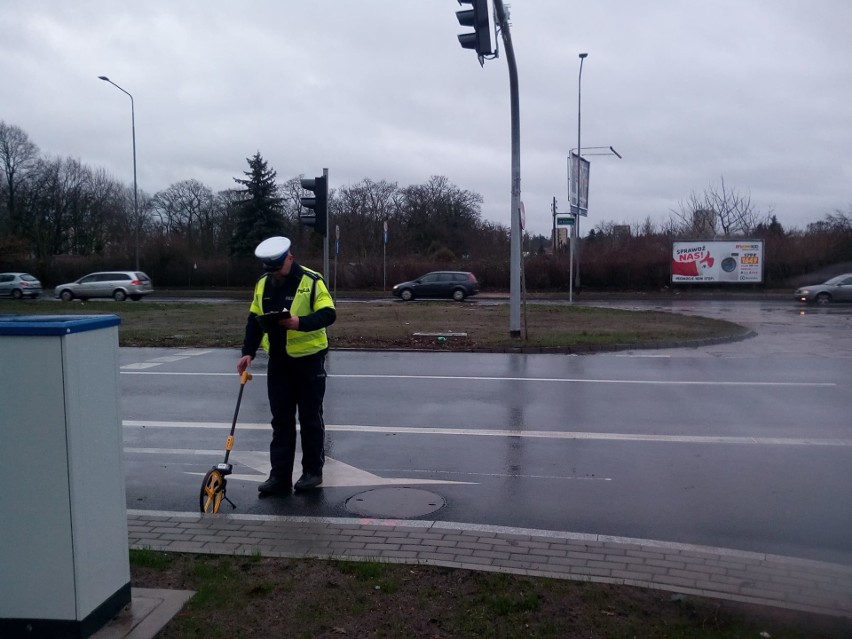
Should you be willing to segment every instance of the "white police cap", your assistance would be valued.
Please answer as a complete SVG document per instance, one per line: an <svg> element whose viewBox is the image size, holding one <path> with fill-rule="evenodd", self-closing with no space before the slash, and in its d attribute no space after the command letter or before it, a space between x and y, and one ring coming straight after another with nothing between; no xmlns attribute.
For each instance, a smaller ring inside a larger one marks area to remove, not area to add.
<svg viewBox="0 0 852 639"><path fill-rule="evenodd" d="M288 238L281 236L274 236L263 241L255 248L255 256L262 261L265 270L270 271L274 271L279 269L287 256L291 246L291 242Z"/></svg>

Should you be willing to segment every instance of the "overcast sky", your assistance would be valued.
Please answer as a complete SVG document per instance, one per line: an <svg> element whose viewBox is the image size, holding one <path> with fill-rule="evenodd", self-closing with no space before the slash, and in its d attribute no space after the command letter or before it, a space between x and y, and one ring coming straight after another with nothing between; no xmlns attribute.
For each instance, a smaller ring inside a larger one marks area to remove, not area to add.
<svg viewBox="0 0 852 639"><path fill-rule="evenodd" d="M437 174L484 197L483 218L509 226L511 191L509 79L505 55L480 67L474 52L459 47L456 0L139 0L0 0L0 120L23 129L44 155L75 158L132 185L130 98L96 77L103 74L134 95L139 188L150 194L194 177L216 191L231 187L247 168L246 158L259 150L282 181L301 174L312 176L329 167L331 188L370 179L417 185ZM693 193L720 182L748 194L759 211L774 211L784 226L801 228L838 209L849 213L852 200L852 3L848 0L516 0L508 7L519 75L521 131L521 188L529 232L550 235L552 197L567 210L566 156L577 144L579 52L588 52L582 75L582 147L611 146L623 156L591 156L589 216L581 232L601 223L661 222Z"/></svg>

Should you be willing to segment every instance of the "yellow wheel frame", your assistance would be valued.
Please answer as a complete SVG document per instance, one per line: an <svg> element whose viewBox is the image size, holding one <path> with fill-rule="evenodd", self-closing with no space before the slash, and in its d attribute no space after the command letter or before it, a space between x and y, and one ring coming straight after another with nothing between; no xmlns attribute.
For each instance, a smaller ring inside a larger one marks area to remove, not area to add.
<svg viewBox="0 0 852 639"><path fill-rule="evenodd" d="M200 508L202 513L217 513L225 494L225 489L226 481L221 472L216 469L212 469L205 475L200 494Z"/></svg>

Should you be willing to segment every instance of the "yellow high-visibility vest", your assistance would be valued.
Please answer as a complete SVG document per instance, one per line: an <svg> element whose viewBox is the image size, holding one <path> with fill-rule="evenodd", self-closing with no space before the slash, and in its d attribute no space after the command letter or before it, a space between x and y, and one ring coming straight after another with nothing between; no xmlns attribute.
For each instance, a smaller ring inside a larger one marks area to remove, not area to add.
<svg viewBox="0 0 852 639"><path fill-rule="evenodd" d="M301 267L305 272L300 282L289 310L291 315L302 316L323 308L334 307L332 298L320 274L305 267ZM302 357L320 352L328 348L327 331L324 328L309 332L286 330L286 353L292 357ZM250 308L250 312L256 315L263 315L262 299L268 275L264 275L257 282ZM264 333L261 344L265 352L269 351L268 335Z"/></svg>

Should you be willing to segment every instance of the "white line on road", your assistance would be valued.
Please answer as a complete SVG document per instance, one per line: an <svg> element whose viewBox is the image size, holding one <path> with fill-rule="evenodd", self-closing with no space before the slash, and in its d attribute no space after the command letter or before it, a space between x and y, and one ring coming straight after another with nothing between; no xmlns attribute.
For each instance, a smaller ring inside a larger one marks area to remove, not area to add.
<svg viewBox="0 0 852 639"><path fill-rule="evenodd" d="M430 478L393 477L381 477L370 472L331 458L327 456L323 471L323 487L347 487L358 486L362 487L408 485L450 485L471 484L475 482L434 479ZM258 483L265 480L271 469L268 452L254 451L235 451L230 457L230 461L255 471L253 474L238 473L230 475L228 479L236 479ZM152 448L124 447L124 453L165 455L172 454L184 456L190 455L221 457L223 451L217 450ZM294 468L293 481L297 480L302 470ZM186 474L204 476L204 472L187 471ZM471 473L455 473L461 475L474 475Z"/></svg>
<svg viewBox="0 0 852 639"><path fill-rule="evenodd" d="M551 479L583 481L613 481L610 477L583 476L541 475L498 473L484 473L453 471L447 471L419 469L371 469L375 472L398 472L413 473L436 474L443 474L457 476L467 476L507 478Z"/></svg>
<svg viewBox="0 0 852 639"><path fill-rule="evenodd" d="M663 443L748 445L852 447L852 440L835 438L796 438L762 437L709 436L653 434L623 433L604 433L573 431L549 431L535 430L521 431L501 429L451 428L429 427L409 427L401 428L382 426L348 425L338 425L326 424L326 430L340 432L383 433L402 435L409 434L440 436L471 436L512 437L538 439L625 441ZM167 422L136 420L123 420L122 426L132 428L164 428L213 429L230 430L230 423L215 422ZM240 430L271 430L269 424L249 423L239 425Z"/></svg>
<svg viewBox="0 0 852 639"><path fill-rule="evenodd" d="M724 386L739 387L746 386L769 387L837 387L837 382L793 382L747 381L669 380L592 379L580 378L547 378L513 377L462 376L418 375L340 374L329 374L327 378L368 379L398 379L452 381L544 382L559 383L654 385L681 386ZM132 375L162 375L199 377L203 376L236 377L236 373L173 372L128 370L133 364L122 366L121 374ZM265 373L252 373L257 377L266 377Z"/></svg>
<svg viewBox="0 0 852 639"><path fill-rule="evenodd" d="M578 378L548 378L514 377L462 376L414 375L391 375L352 374L348 375L330 375L329 377L375 379L386 379L446 380L453 381L467 380L478 381L546 382L565 383L613 384L654 385L670 385L693 386L699 385L714 386L732 386L829 387L837 386L836 383L824 382L767 382L753 381L661 380L598 379Z"/></svg>
<svg viewBox="0 0 852 639"><path fill-rule="evenodd" d="M179 355L170 355L153 358L145 362L126 364L120 367L121 372L137 371L162 365L165 363L172 363L193 357L207 354L211 352L210 350L201 350L199 351L184 351Z"/></svg>

